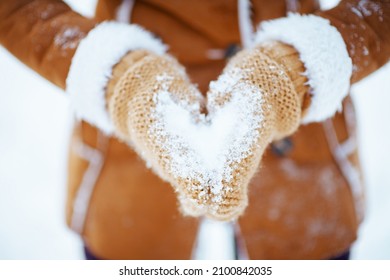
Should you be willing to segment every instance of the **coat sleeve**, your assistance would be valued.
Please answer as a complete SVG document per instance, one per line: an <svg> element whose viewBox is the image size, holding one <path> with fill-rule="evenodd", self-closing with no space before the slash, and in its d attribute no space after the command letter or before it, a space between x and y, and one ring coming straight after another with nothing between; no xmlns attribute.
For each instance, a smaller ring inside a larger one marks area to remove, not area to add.
<svg viewBox="0 0 390 280"><path fill-rule="evenodd" d="M301 123L319 122L333 116L336 111L341 109L342 101L348 93L350 85L362 79L386 63L390 58L390 0L343 0L333 10L319 11L313 14L303 14L291 13L286 17L263 22L259 26L254 39L254 44L262 44L272 41L278 41L291 45L299 52L301 61L304 63L305 69L304 75L308 78L310 104Z"/></svg>
<svg viewBox="0 0 390 280"><path fill-rule="evenodd" d="M107 134L112 134L113 127L107 113L105 97L107 85L112 74L113 67L129 52L136 49L148 50L162 56L166 50L166 46L151 33L136 25L113 22L107 22L99 23L95 20L86 18L71 10L66 4L59 0L0 0L0 43L25 64L56 85L66 90L69 95L76 117L96 126Z"/></svg>
<svg viewBox="0 0 390 280"><path fill-rule="evenodd" d="M65 83L71 62L73 56L80 40L96 25L96 21L84 17L71 10L64 2L57 0L0 0L0 43L17 58L44 77L61 88L65 88Z"/></svg>
<svg viewBox="0 0 390 280"><path fill-rule="evenodd" d="M320 16L329 20L332 25L337 28L343 38L353 63L353 69L351 82L357 82L382 66L390 59L390 0L343 0L334 8L330 10L317 12L316 15Z"/></svg>

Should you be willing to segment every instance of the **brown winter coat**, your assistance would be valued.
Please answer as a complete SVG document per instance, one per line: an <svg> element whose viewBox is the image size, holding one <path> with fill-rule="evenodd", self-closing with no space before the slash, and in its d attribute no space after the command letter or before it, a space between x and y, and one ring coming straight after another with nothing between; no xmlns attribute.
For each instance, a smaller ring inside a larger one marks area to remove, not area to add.
<svg viewBox="0 0 390 280"><path fill-rule="evenodd" d="M338 114L330 121L302 126L290 139L273 144L263 158L260 170L251 183L249 191L249 206L238 222L250 259L301 259L328 258L347 250L355 240L361 216L356 210L360 207L362 197L353 190L343 174L339 162L331 152L324 128L335 127L338 142L342 143L350 137L354 138L354 117L350 102L346 99L344 112ZM113 138L107 139L94 128L84 122L76 125L70 146L67 215L69 225L73 214L73 208L78 188L94 163L88 155L80 156L80 146L85 145L97 149L105 159L100 175L97 180L88 209L85 226L81 231L84 241L93 253L102 258L117 259L190 259L199 223L196 219L182 216L178 211L176 198L171 187L153 174L129 147ZM64 88L71 60L78 43L99 20L114 19L121 0L99 0L95 19L87 19L70 10L69 6L58 0L0 0L0 43L23 62L53 83ZM204 0L194 1L172 0L139 0L135 2L131 21L141 25L159 36L170 47L170 51L186 67L193 82L198 83L201 90L206 91L208 84L220 74L227 59L212 60L205 55L210 48L226 50L233 45L240 45L237 10L237 0ZM314 0L291 1L279 0L252 0L253 22L257 24L263 20L285 16L288 10L304 13L313 13L328 18L343 36L354 64L353 82L360 80L386 63L390 56L390 1L368 1L344 0L335 9L317 13L318 3ZM357 152L355 148L347 159L358 169ZM287 143L290 148L282 149Z"/></svg>

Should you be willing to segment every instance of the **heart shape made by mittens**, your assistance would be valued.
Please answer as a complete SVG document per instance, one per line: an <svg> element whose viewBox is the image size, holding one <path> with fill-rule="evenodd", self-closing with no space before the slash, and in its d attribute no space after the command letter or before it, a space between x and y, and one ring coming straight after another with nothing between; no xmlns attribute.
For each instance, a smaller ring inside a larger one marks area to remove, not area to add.
<svg viewBox="0 0 390 280"><path fill-rule="evenodd" d="M186 214L194 216L204 215L219 220L230 220L239 216L247 206L247 188L250 180L256 171L265 148L275 135L275 116L279 113L269 100L274 95L279 93L278 84L292 92L291 82L285 74L274 86L263 89L254 78L252 68L227 67L217 81L211 82L206 100L197 89L186 77L184 71L172 70L170 61L162 61L151 58L144 60L139 70L132 69L131 78L119 81L119 97L137 88L137 95L133 95L128 104L129 110L126 123L128 132L132 137L131 144L137 152L160 177L171 183L178 195L182 211ZM264 65L270 66L269 75L259 75L265 79L271 80L279 75L281 68L265 60ZM152 87L145 85L146 81L153 83ZM150 74L145 74L148 69L154 69Z"/></svg>
<svg viewBox="0 0 390 280"><path fill-rule="evenodd" d="M158 92L154 99L156 106L151 113L155 121L150 128L150 133L157 136L155 140L161 149L159 153L164 158L169 159L168 170L180 195L180 199L184 212L194 215L204 214L225 219L235 215L242 211L246 204L246 187L257 166L255 151L261 134L262 114L262 100L259 87L238 82L239 76L236 72L235 76L224 75L218 81L211 83L207 101L207 115L201 113L201 104L197 103L176 102L169 92L165 90Z"/></svg>

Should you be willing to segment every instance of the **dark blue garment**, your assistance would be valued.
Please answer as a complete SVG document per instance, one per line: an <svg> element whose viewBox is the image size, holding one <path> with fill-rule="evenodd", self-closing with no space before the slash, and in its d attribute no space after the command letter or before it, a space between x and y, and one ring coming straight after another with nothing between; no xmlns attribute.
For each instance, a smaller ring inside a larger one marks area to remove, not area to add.
<svg viewBox="0 0 390 280"><path fill-rule="evenodd" d="M92 253L90 251L87 247L84 246L85 259L88 260L101 260L97 257ZM331 260L349 260L350 256L350 252L349 250L344 253L335 257L328 259ZM236 255L236 259L237 257L239 255Z"/></svg>
<svg viewBox="0 0 390 280"><path fill-rule="evenodd" d="M340 255L332 258L329 259L331 260L349 260L350 258L350 252L349 250Z"/></svg>
<svg viewBox="0 0 390 280"><path fill-rule="evenodd" d="M84 252L86 261L87 260L101 260L97 257L91 252L90 251L85 245L84 247Z"/></svg>

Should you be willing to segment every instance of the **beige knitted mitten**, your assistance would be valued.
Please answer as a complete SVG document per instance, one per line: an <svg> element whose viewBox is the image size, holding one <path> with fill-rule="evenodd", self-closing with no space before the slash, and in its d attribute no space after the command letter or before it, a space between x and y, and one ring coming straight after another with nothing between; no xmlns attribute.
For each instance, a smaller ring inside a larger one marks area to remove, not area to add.
<svg viewBox="0 0 390 280"><path fill-rule="evenodd" d="M208 216L219 219L232 219L243 213L248 202L247 189L250 180L258 168L262 155L269 143L289 135L296 131L300 123L303 108L307 107L309 101L308 88L305 84L307 80L302 74L305 70L297 52L294 48L277 42L242 51L232 58L217 81L211 83L208 95L209 112L213 112L213 104L220 106L232 101L235 96L246 96L248 104L253 103L255 111L243 108L242 113L247 115L247 119L255 120L257 124L252 128L256 130L244 136L253 144L244 152L245 156L236 161L230 162L229 166L233 171L228 181L224 182L224 186L219 195L220 199L210 206Z"/></svg>
<svg viewBox="0 0 390 280"><path fill-rule="evenodd" d="M115 126L118 137L130 144L157 174L172 185L176 191L184 214L196 216L202 215L221 220L231 220L241 215L247 204L247 187L258 166L265 148L271 141L285 136L295 131L301 118L301 109L304 98L296 90L300 76L290 78L295 69L302 67L302 63L291 63L300 60L288 51L288 46L281 45L280 51L273 53L266 47L243 51L231 60L218 80L210 84L210 90L207 96L207 102L186 77L184 69L172 58L158 56L142 51L136 51L126 56L114 70L114 76L108 87L107 100L109 112Z"/></svg>
<svg viewBox="0 0 390 280"><path fill-rule="evenodd" d="M175 115L175 109L185 111L185 117L194 117L193 122L197 122L201 116L201 112L204 108L204 98L195 86L191 84L186 75L184 68L175 60L168 56L160 56L144 51L134 51L127 55L114 69L113 76L107 90L107 101L109 113L114 124L117 136L131 146L161 178L171 183L177 193L184 213L196 216L204 214L203 210L196 206L192 207L187 202L197 195L192 187L199 184L196 178L177 176L176 171L182 165L172 159L181 160L173 153L177 152L186 156L185 146L174 146L176 142L169 133L163 122L167 112L171 121L170 126L180 125L182 114ZM163 112L168 102L179 105L170 111Z"/></svg>

